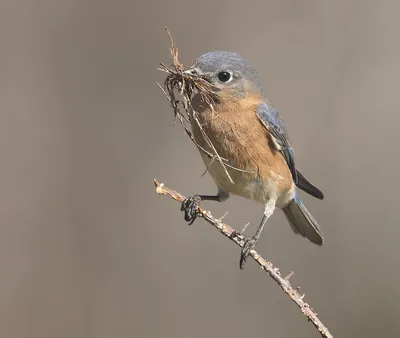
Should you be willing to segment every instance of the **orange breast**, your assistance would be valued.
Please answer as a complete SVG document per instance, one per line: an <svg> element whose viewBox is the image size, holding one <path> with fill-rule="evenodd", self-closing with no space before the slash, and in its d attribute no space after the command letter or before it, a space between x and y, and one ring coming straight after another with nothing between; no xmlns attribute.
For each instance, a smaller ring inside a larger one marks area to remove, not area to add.
<svg viewBox="0 0 400 338"><path fill-rule="evenodd" d="M256 108L260 102L260 98L240 100L235 102L231 100L221 100L225 103L216 104L213 111L197 95L193 101L194 108L198 113L198 118L203 130L220 156L228 160L229 165L238 169L226 167L234 182L232 183L217 160L212 160L200 150L201 155L215 182L221 189L247 198L264 201L274 194L281 195L294 189L290 171L281 153L277 151L269 133L259 120L256 114ZM198 124L192 119L192 130L196 142L213 154L213 148L207 141Z"/></svg>

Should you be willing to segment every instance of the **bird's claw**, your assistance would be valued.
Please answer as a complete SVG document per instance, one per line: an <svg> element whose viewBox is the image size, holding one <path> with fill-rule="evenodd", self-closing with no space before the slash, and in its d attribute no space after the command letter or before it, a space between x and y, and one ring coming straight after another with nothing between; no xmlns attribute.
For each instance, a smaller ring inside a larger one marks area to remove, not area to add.
<svg viewBox="0 0 400 338"><path fill-rule="evenodd" d="M193 224L193 223L197 217L199 212L199 208L201 200L200 196L196 195L190 197L188 197L184 199L181 205L181 210L185 213L184 217L185 221L189 222L189 225Z"/></svg>
<svg viewBox="0 0 400 338"><path fill-rule="evenodd" d="M249 225L251 223L247 222L246 222L243 228L240 230L233 229L233 230L230 237L233 238L237 237L241 237L243 239L249 239L244 233Z"/></svg>
<svg viewBox="0 0 400 338"><path fill-rule="evenodd" d="M246 239L243 247L241 252L240 263L240 269L243 269L244 267L244 263L246 262L247 258L250 254L250 251L253 250L257 242L254 238L250 238Z"/></svg>

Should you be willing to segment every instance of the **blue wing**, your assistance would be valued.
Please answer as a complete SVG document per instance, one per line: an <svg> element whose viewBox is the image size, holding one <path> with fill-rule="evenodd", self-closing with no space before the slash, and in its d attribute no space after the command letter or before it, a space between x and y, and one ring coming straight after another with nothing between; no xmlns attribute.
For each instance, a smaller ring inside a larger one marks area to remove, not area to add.
<svg viewBox="0 0 400 338"><path fill-rule="evenodd" d="M286 128L283 121L280 117L278 112L274 108L269 105L265 103L261 103L257 108L256 112L258 117L260 121L265 127L269 132L274 142L276 149L282 153L287 164L291 172L294 183L297 184L298 178L294 160L294 153L289 140Z"/></svg>

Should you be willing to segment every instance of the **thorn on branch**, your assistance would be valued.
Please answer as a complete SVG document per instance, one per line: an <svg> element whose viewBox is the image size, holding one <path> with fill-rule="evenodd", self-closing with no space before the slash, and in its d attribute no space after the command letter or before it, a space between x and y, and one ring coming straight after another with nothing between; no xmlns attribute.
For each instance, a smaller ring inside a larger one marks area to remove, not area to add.
<svg viewBox="0 0 400 338"><path fill-rule="evenodd" d="M294 271L290 272L285 278L285 280L289 281L292 276L294 275Z"/></svg>

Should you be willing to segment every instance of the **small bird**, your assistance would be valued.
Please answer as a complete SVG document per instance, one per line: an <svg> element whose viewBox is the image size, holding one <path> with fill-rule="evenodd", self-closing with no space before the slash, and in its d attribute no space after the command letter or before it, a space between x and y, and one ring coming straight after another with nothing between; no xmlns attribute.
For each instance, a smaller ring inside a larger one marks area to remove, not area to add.
<svg viewBox="0 0 400 338"><path fill-rule="evenodd" d="M293 231L307 238L317 245L323 245L323 238L319 225L300 200L296 187L321 200L325 197L322 192L307 180L295 166L294 154L285 125L278 112L267 99L257 71L240 54L224 51L215 51L201 55L185 73L204 79L216 87L218 92L210 106L199 93L192 98L192 106L196 113L202 129L192 116L191 125L193 136L199 146L199 150L204 162L218 189L217 195L195 195L187 198L182 202L181 210L185 212L185 220L191 223L195 220L200 202L206 200L224 202L232 194L256 201L264 204L264 213L257 231L251 238L247 237L240 258L240 268L243 269L246 259L256 244L266 223L277 207L282 209ZM218 159L211 157L209 154L217 154L226 161L224 167Z"/></svg>

